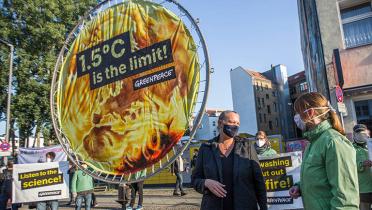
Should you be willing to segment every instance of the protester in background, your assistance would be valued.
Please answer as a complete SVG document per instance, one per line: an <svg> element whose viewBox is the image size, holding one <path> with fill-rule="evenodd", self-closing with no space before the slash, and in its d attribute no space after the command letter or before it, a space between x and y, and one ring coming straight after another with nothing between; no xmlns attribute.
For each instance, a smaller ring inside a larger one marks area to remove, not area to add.
<svg viewBox="0 0 372 210"><path fill-rule="evenodd" d="M68 203L66 204L69 205L70 205L74 203L74 197L72 191L72 179L74 174L77 169L75 168L77 168L72 161L69 161L69 169L68 171L69 179L70 199Z"/></svg>
<svg viewBox="0 0 372 210"><path fill-rule="evenodd" d="M0 169L0 173L3 174L5 169L7 169L7 166L3 163L2 162Z"/></svg>
<svg viewBox="0 0 372 210"><path fill-rule="evenodd" d="M0 191L0 209L3 210L7 209L18 210L18 209L20 206L20 204L12 204L12 180L13 166L13 162L9 161L5 170L4 168L4 179L1 186Z"/></svg>
<svg viewBox="0 0 372 210"><path fill-rule="evenodd" d="M137 208L134 209L138 210L142 210L143 209L142 205L143 201L143 187L144 181L138 181L140 182L132 183L131 186L131 200L128 208L126 209L128 210L132 210L134 206L135 202L136 195L137 191L139 196ZM145 169L140 171L139 171L135 174L135 178L136 180L141 179L143 179L146 175L147 170Z"/></svg>
<svg viewBox="0 0 372 210"><path fill-rule="evenodd" d="M201 210L239 210L243 209L256 210L260 207L260 210L267 210L267 200L264 180L255 149L252 143L246 139L237 136L240 123L239 114L233 111L225 111L220 114L218 121L218 126L219 136L201 145L195 167L192 174L192 184L195 190L203 195L201 206Z"/></svg>
<svg viewBox="0 0 372 210"><path fill-rule="evenodd" d="M175 196L183 196L187 194L184 190L183 187L183 180L182 173L185 169L184 166L184 162L182 158L182 154L180 155L179 155L171 166L171 173L175 175L176 177L176 181L175 188L173 194ZM177 191L180 190L180 193Z"/></svg>
<svg viewBox="0 0 372 210"><path fill-rule="evenodd" d="M354 147L356 151L356 160L358 171L359 190L360 196L360 210L370 210L372 202L372 171L371 173L372 162L369 158L368 154L367 141L370 136L370 132L365 125L361 124L356 124L353 129L353 133Z"/></svg>
<svg viewBox="0 0 372 210"><path fill-rule="evenodd" d="M271 144L265 132L263 131L258 131L256 135L256 139L255 148L258 155L265 157L276 155L278 153L273 149L271 148Z"/></svg>
<svg viewBox="0 0 372 210"><path fill-rule="evenodd" d="M193 169L195 166L198 154L198 149L195 149L193 153L193 156L191 160L191 168Z"/></svg>
<svg viewBox="0 0 372 210"><path fill-rule="evenodd" d="M124 208L124 204L128 203L129 200L130 202L130 186L129 188L128 184L120 183L118 187L118 199L117 201L123 205ZM126 209L130 210L130 206L126 207Z"/></svg>
<svg viewBox="0 0 372 210"><path fill-rule="evenodd" d="M76 198L75 203L75 210L80 210L82 206L83 198L85 202L85 208L86 210L90 210L91 208L92 198L92 194L94 189L93 182L93 178L80 169L78 169L74 174L72 180L72 186L71 190L73 194L74 197ZM85 162L81 163L82 167L86 169L88 167L86 163Z"/></svg>
<svg viewBox="0 0 372 210"><path fill-rule="evenodd" d="M58 200L52 200L50 201L46 201L38 202L37 205L37 210L47 210L48 205L49 206L51 210L58 210L59 206L59 204ZM56 155L54 152L48 152L45 157L47 163L50 162L54 162Z"/></svg>
<svg viewBox="0 0 372 210"><path fill-rule="evenodd" d="M294 119L298 128L302 130L304 135L310 142L304 153L301 171L301 181L291 188L289 193L292 198L302 197L304 208L312 210L336 209L341 210L357 210L359 205L359 199L358 182L355 151L350 141L344 135L344 131L336 112L325 97L319 93L314 92L312 93L306 93L300 96L294 103L294 110L296 114Z"/></svg>

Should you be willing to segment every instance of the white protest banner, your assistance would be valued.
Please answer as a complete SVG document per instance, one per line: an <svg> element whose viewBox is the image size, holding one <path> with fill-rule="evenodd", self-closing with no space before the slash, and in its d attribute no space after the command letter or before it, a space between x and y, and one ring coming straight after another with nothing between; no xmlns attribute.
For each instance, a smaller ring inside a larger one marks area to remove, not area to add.
<svg viewBox="0 0 372 210"><path fill-rule="evenodd" d="M61 161L66 161L67 157L62 148L60 145L55 146L38 148L19 148L18 162L19 164L32 163L42 163L46 162L46 154L50 152L55 153L55 157L54 161L56 162Z"/></svg>
<svg viewBox="0 0 372 210"><path fill-rule="evenodd" d="M22 203L42 201L51 200L55 200L64 199L69 197L69 179L67 171L68 171L68 161L62 161L60 162L39 163L29 164L15 164L13 167L13 184L12 199L13 203Z"/></svg>
<svg viewBox="0 0 372 210"><path fill-rule="evenodd" d="M302 152L299 151L297 152L284 153L269 157L259 157L260 161L260 165L265 179L265 184L267 192L267 197L268 205L270 210L274 210L293 209L303 208L302 200L301 197L297 199L292 199L289 195L289 190L296 182L300 181L300 173L302 158Z"/></svg>

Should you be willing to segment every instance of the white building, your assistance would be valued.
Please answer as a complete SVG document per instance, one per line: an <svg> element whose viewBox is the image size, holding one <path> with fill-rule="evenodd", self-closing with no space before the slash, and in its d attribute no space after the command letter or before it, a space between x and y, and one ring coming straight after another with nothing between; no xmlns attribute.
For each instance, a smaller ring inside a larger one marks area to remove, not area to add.
<svg viewBox="0 0 372 210"><path fill-rule="evenodd" d="M255 89L254 81L253 77L249 75L249 74L246 70L239 66L239 67L231 70L230 73L231 84L232 96L234 111L238 112L240 116L240 124L239 133L255 134L258 130L257 115L256 111L255 96L255 92L254 87Z"/></svg>
<svg viewBox="0 0 372 210"><path fill-rule="evenodd" d="M233 104L234 110L238 112L240 116L240 126L239 133L254 135L259 131L264 131L269 135L281 135L287 138L291 137L293 135L291 123L290 108L288 105L290 101L287 74L287 68L283 65L271 66L271 69L262 73L238 67L230 71L231 84Z"/></svg>
<svg viewBox="0 0 372 210"><path fill-rule="evenodd" d="M208 140L213 138L217 136L218 135L218 131L217 127L218 123L218 118L220 114L223 110L219 109L206 109L206 113L204 114L200 125L195 134L194 140Z"/></svg>

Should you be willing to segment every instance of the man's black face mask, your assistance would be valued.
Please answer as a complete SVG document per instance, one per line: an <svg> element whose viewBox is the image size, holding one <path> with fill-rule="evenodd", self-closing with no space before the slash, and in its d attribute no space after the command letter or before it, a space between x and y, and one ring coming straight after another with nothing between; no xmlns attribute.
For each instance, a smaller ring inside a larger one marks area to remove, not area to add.
<svg viewBox="0 0 372 210"><path fill-rule="evenodd" d="M228 125L224 124L223 127L223 132L228 136L232 138L238 134L239 126L235 125Z"/></svg>

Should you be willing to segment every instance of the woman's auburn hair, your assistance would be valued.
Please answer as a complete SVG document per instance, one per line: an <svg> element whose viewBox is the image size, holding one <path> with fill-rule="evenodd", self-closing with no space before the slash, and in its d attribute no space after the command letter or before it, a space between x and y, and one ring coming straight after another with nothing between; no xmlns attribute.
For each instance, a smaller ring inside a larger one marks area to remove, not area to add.
<svg viewBox="0 0 372 210"><path fill-rule="evenodd" d="M262 137L267 138L267 136L265 132L266 131L261 131L261 130L257 132L255 136L257 137L260 136L264 136Z"/></svg>
<svg viewBox="0 0 372 210"><path fill-rule="evenodd" d="M266 140L266 144L270 147L271 147L271 143L268 137L267 136L266 132L261 130L257 132L255 136L257 138L259 136L263 136Z"/></svg>
<svg viewBox="0 0 372 210"><path fill-rule="evenodd" d="M329 105L327 98L320 93L316 92L311 92L309 93L305 93L299 96L296 100L294 104L294 111L297 113L302 113L306 110L313 108L322 107L328 107ZM331 110L325 109L313 109L316 114L316 115L320 115L324 113L325 112L329 111L328 113L319 117L321 121L327 120L329 119L333 128L343 135L345 135L345 133L338 115L337 115L336 111L332 110L330 106Z"/></svg>

